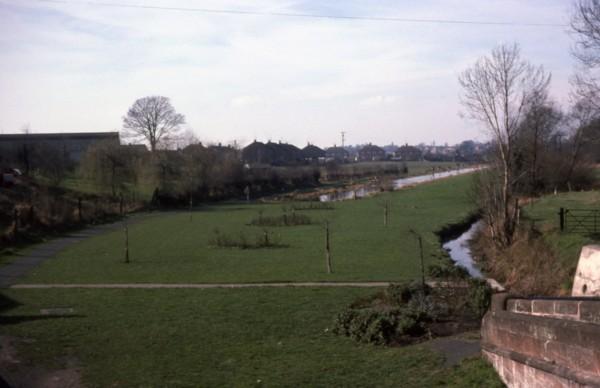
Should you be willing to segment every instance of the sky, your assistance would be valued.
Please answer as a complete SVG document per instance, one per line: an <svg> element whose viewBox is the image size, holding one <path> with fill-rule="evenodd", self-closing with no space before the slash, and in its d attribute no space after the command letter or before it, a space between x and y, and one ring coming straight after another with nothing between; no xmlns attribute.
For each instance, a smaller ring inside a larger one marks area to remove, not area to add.
<svg viewBox="0 0 600 388"><path fill-rule="evenodd" d="M325 147L341 143L341 131L346 131L346 144L456 143L469 139L485 141L487 137L480 124L464 118L457 78L460 73L499 44L518 42L524 58L552 73L551 95L559 104L568 105L569 79L576 64L571 54L573 40L565 26L486 25L355 20L113 7L105 4L140 4L149 6L279 13L550 24L568 25L572 4L570 0L387 0L381 1L205 0L67 0L63 3L34 0L0 0L0 133L16 133L26 126L33 132L85 132L121 130L123 116L136 99L153 94L169 97L175 109L186 116L185 130L192 131L203 143L246 144L254 140L288 142L301 146L309 142Z"/></svg>

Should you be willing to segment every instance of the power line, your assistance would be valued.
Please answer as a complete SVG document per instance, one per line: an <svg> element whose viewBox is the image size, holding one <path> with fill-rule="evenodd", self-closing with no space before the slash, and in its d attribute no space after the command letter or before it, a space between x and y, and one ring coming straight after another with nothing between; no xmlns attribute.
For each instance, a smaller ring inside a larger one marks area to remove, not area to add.
<svg viewBox="0 0 600 388"><path fill-rule="evenodd" d="M42 3L64 4L71 5L83 5L118 8L141 9L167 11L191 12L215 14L221 14L267 16L297 18L329 19L346 20L382 22L416 23L429 24L449 24L472 25L506 26L519 27L541 27L564 28L569 25L558 23L507 22L497 21L485 21L463 20L410 18L392 17L362 16L329 15L325 14L314 14L260 11L188 7L176 7L136 4L112 3L97 1L44 0L30 0Z"/></svg>

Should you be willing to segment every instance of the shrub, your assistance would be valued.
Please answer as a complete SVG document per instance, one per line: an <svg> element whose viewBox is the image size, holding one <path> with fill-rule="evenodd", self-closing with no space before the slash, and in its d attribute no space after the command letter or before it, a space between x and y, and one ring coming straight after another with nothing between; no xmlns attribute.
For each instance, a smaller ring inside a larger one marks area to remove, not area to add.
<svg viewBox="0 0 600 388"><path fill-rule="evenodd" d="M467 305L470 307L471 311L479 317L483 317L483 316L489 307L491 302L492 290L485 280L479 279L473 279L468 283L470 283L469 292L467 301Z"/></svg>
<svg viewBox="0 0 600 388"><path fill-rule="evenodd" d="M423 286L420 282L412 282L412 283L390 284L386 290L386 293L389 297L392 302L398 305L406 304L414 297L419 294L424 295L422 294L428 295L432 289L427 285Z"/></svg>
<svg viewBox="0 0 600 388"><path fill-rule="evenodd" d="M381 345L389 344L404 335L413 335L418 333L422 333L423 329L418 315L409 310L396 309L384 310L369 308L371 309L356 309L348 308L337 316L333 331L335 334L347 336L359 342Z"/></svg>
<svg viewBox="0 0 600 388"><path fill-rule="evenodd" d="M240 232L239 237L235 238L229 235L223 233L216 227L213 232L213 236L210 240L208 244L221 248L259 249L262 248L284 248L289 246L281 243L279 235L274 235L265 229L262 233L255 236L254 241L250 239L242 232Z"/></svg>
<svg viewBox="0 0 600 388"><path fill-rule="evenodd" d="M481 317L489 307L491 290L485 281L473 280L468 282L468 287L461 286L433 288L427 286L423 287L419 282L390 285L385 291L366 297L359 298L336 317L333 331L335 334L347 336L359 342L381 345L414 341L426 335L441 334L446 335L472 329L477 326Z"/></svg>
<svg viewBox="0 0 600 388"><path fill-rule="evenodd" d="M452 263L437 263L429 266L428 269L428 273L431 278L438 279L466 279L470 276L467 270L461 266L455 265Z"/></svg>
<svg viewBox="0 0 600 388"><path fill-rule="evenodd" d="M318 210L334 210L334 207L332 203L328 202L313 201L309 201L309 202L301 204L292 204L291 209L295 211Z"/></svg>
<svg viewBox="0 0 600 388"><path fill-rule="evenodd" d="M294 212L290 213L285 212L285 213L279 216L263 216L260 211L258 217L251 220L249 224L253 226L266 226L270 227L291 226L307 225L312 224L312 219L304 214L298 214Z"/></svg>

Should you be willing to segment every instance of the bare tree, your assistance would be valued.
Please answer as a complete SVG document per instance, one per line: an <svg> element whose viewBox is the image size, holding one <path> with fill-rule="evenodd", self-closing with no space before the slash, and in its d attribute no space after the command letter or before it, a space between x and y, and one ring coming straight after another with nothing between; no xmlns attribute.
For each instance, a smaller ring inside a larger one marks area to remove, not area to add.
<svg viewBox="0 0 600 388"><path fill-rule="evenodd" d="M136 183L139 160L141 157L131 146L124 146L107 141L103 141L95 144L88 149L81 160L79 168L81 174L91 180L97 185L102 188L110 188L110 192L114 196L125 190L128 184L132 186Z"/></svg>
<svg viewBox="0 0 600 388"><path fill-rule="evenodd" d="M520 127L517 137L517 165L513 175L519 176L524 173L529 178L519 184L520 190L528 194L535 194L544 189L546 184L545 177L543 173L544 164L552 154L552 140L559 132L561 128L560 124L564 121L562 112L555 104L545 98L541 98L533 101L529 106Z"/></svg>
<svg viewBox="0 0 600 388"><path fill-rule="evenodd" d="M152 153L162 144L179 131L181 125L185 123L185 117L175 111L167 97L159 96L151 96L137 99L123 118L123 137L143 139L147 141L150 146Z"/></svg>
<svg viewBox="0 0 600 388"><path fill-rule="evenodd" d="M567 169L565 179L569 187L571 186L571 179L578 165L582 160L583 153L585 145L593 143L595 139L590 134L590 129L595 128L598 124L598 112L594 104L591 100L582 98L574 104L568 117L569 121L568 125L570 133L568 154L567 159Z"/></svg>
<svg viewBox="0 0 600 388"><path fill-rule="evenodd" d="M501 194L499 210L495 224L498 229L496 234L504 245L511 244L516 225L514 206L513 189L517 178L512 176L514 160L514 141L528 104L546 95L546 91L551 77L540 67L535 67L521 58L519 46L515 45L501 45L492 50L490 55L480 58L475 64L460 75L459 82L463 90L462 102L471 118L482 123L490 134L497 148L496 153L501 180Z"/></svg>
<svg viewBox="0 0 600 388"><path fill-rule="evenodd" d="M586 100L588 104L592 104L596 109L600 109L600 81L598 77L598 69L600 66L600 0L577 0L574 7L571 18L571 29L574 33L575 41L575 45L573 49L573 54L578 61L580 66L572 81L576 98Z"/></svg>

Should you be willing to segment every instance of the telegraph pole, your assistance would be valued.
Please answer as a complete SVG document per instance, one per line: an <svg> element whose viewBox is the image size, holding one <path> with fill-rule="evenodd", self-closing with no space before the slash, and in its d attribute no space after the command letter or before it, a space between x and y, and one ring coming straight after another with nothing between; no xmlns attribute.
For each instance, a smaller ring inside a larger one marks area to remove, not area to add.
<svg viewBox="0 0 600 388"><path fill-rule="evenodd" d="M343 150L345 143L345 136L347 132L343 131L341 131L342 145L341 145Z"/></svg>

